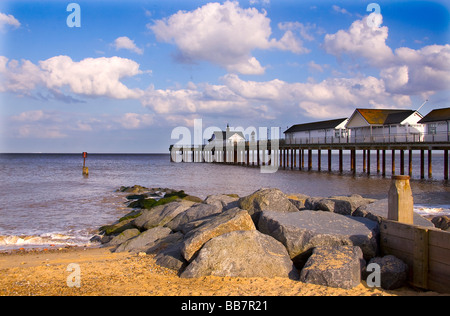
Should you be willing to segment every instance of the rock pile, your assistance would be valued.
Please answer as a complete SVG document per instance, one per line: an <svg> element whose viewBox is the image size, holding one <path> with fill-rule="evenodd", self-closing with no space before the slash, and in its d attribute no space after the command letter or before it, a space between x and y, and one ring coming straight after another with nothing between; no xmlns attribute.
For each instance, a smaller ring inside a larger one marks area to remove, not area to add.
<svg viewBox="0 0 450 316"><path fill-rule="evenodd" d="M180 191L160 188L152 189L135 186L122 188L117 191L133 193L127 197L133 210L114 224L100 228L101 235L97 237L104 246L113 247L115 252L129 251L155 254L156 263L164 267L177 270L181 278L192 278L211 275L216 276L247 277L284 277L334 287L351 288L359 284L367 262L383 262L375 258L379 255L378 239L380 234L376 214L370 213L370 205L377 202L357 195L345 197L318 198L295 194L287 195L277 189L261 189L249 195L241 198L236 195L212 195L203 200ZM397 286L401 286L403 282L391 282L388 287ZM400 269L403 276L405 269Z"/></svg>

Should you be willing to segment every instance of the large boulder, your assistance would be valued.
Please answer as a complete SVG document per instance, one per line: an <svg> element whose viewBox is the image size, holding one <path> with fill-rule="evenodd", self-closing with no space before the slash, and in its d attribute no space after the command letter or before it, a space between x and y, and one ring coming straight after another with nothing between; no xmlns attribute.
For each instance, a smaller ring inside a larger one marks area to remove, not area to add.
<svg viewBox="0 0 450 316"><path fill-rule="evenodd" d="M238 202L239 198L233 195L217 194L219 195L209 195L204 201L205 205L206 204L214 205L225 210L236 207L238 206Z"/></svg>
<svg viewBox="0 0 450 316"><path fill-rule="evenodd" d="M164 205L157 206L149 210L144 210L140 216L133 220L133 224L137 227L142 230L147 230L159 226L163 226L169 222L173 219L179 214L185 211L195 203L188 201L181 201L179 202L172 202L168 204Z"/></svg>
<svg viewBox="0 0 450 316"><path fill-rule="evenodd" d="M297 193L293 193L287 195L288 198L293 205L297 207L298 210L304 210L305 208L305 203L309 196L302 194Z"/></svg>
<svg viewBox="0 0 450 316"><path fill-rule="evenodd" d="M200 203L198 204L195 204L191 207L185 211L179 214L169 222L165 226L175 231L180 231L181 226L193 221L198 220L209 216L215 214L222 212L222 208L215 205Z"/></svg>
<svg viewBox="0 0 450 316"><path fill-rule="evenodd" d="M193 278L205 276L240 277L282 277L294 279L298 279L298 273L293 264L284 246L273 238L263 234L256 230L249 231L234 231L214 238L207 242L202 248L195 259L190 263L181 275L184 278Z"/></svg>
<svg viewBox="0 0 450 316"><path fill-rule="evenodd" d="M450 216L437 216L432 219L432 223L436 226L435 227L440 229L446 231L450 232Z"/></svg>
<svg viewBox="0 0 450 316"><path fill-rule="evenodd" d="M179 272L187 265L187 261L184 258L181 252L182 243L184 236L181 232L177 232L167 236L156 241L154 245L145 252L148 254L156 254L155 258L156 264Z"/></svg>
<svg viewBox="0 0 450 316"><path fill-rule="evenodd" d="M125 251L136 252L145 251L152 246L153 246L154 242L161 238L168 236L171 232L170 228L164 227L155 227L144 232L135 237L128 240L118 246L115 250L115 252L127 252Z"/></svg>
<svg viewBox="0 0 450 316"><path fill-rule="evenodd" d="M137 236L141 233L140 232L137 228L132 228L124 231L118 235L112 238L109 242L104 245L107 247L120 245L128 240Z"/></svg>
<svg viewBox="0 0 450 316"><path fill-rule="evenodd" d="M182 253L184 257L187 261L190 261L200 248L209 240L220 235L233 231L255 230L256 229L252 220L247 211L238 208L234 208L214 216L203 224L187 233L183 242Z"/></svg>
<svg viewBox="0 0 450 316"><path fill-rule="evenodd" d="M393 290L404 286L407 280L408 274L408 267L406 263L396 257L392 255L386 255L388 256L372 258L369 262L368 266L372 264L377 264L379 267L380 276L379 277L381 287L386 290Z"/></svg>
<svg viewBox="0 0 450 316"><path fill-rule="evenodd" d="M349 196L334 196L327 198L310 198L306 199L305 204L305 208L312 210L318 210L323 211L334 212L343 215L352 215L353 212L360 207L375 202L375 200L363 198L362 196L356 194Z"/></svg>
<svg viewBox="0 0 450 316"><path fill-rule="evenodd" d="M349 246L338 246L336 247L320 247L314 248L313 253L302 270L300 276L300 282L308 283L346 289L350 289L359 285L361 281L361 274L362 270L365 266L365 261L361 250L359 247Z"/></svg>
<svg viewBox="0 0 450 316"><path fill-rule="evenodd" d="M292 213L287 213L268 211L263 211L258 224L260 231L273 237L285 245L291 258L298 267L302 267L311 254L313 248L321 246L338 246L342 245L359 246L362 250L366 260L376 256L378 252L378 247L377 240L379 233L378 223L364 218L340 215L336 213L319 211L304 211Z"/></svg>
<svg viewBox="0 0 450 316"><path fill-rule="evenodd" d="M180 232L176 232L170 234L166 236L156 240L155 242L151 243L151 247L144 251L148 254L156 254L170 247L175 244L179 243L184 239L184 235Z"/></svg>
<svg viewBox="0 0 450 316"><path fill-rule="evenodd" d="M160 265L160 266L174 270L179 273L185 268L188 263L184 258L181 252L182 242L177 242L162 250L155 256L155 260L156 264Z"/></svg>
<svg viewBox="0 0 450 316"><path fill-rule="evenodd" d="M367 218L371 220L376 221L380 223L383 218L386 219L388 218L388 199L382 199L366 205L360 207L351 215L355 216ZM414 212L413 217L414 225L429 227L434 227L433 223L428 220L420 215Z"/></svg>
<svg viewBox="0 0 450 316"><path fill-rule="evenodd" d="M238 203L240 208L248 211L255 223L258 223L259 217L261 212L267 210L281 212L298 212L298 209L281 190L277 189L270 189L264 188L257 191L252 194L245 197L239 199Z"/></svg>

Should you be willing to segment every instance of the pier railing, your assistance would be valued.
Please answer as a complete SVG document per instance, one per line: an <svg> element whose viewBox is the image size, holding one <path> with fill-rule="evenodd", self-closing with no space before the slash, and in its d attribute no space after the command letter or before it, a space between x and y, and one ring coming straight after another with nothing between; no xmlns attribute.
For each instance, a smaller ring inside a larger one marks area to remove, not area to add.
<svg viewBox="0 0 450 316"><path fill-rule="evenodd" d="M321 137L297 138L286 138L285 144L292 145L324 144L347 144L370 143L409 143L432 142L450 142L450 133L438 133L434 134L420 133L411 133L407 134L378 135L357 135L338 137L333 136Z"/></svg>

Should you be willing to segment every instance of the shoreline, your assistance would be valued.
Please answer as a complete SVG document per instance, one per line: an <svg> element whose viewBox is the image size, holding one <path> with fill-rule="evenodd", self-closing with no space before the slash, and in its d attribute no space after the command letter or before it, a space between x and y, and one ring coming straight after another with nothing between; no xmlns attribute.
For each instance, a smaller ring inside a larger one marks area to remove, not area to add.
<svg viewBox="0 0 450 316"><path fill-rule="evenodd" d="M165 199L178 205L183 200L188 210L196 209L192 205L201 205L215 210L214 204L220 202L217 207L221 214L227 213L226 208L222 203L226 202L231 205L241 199L234 195L222 195L208 201L166 188L163 200L155 200L150 197L157 193L160 198L160 189L150 189L138 186L122 187L117 192L130 193L129 205L133 210L115 224L104 226L98 230L107 233L91 244L82 246L70 246L54 245L50 247L35 247L0 250L0 296L442 296L449 296L449 294L418 290L406 285L395 290L386 290L375 287L369 287L364 280L352 288L342 288L306 283L283 275L261 276L256 275L235 277L229 276L206 276L180 277L182 271L156 261L157 251L153 252L148 249L150 244L143 250L130 250L118 252L116 247L126 245L126 241L122 241L118 244L108 243L113 239L122 235L119 231L136 231L140 224L133 220L148 212L142 203L152 203L151 208ZM298 212L305 207L305 203L317 203L316 198L309 198L302 194L287 195L276 189L269 189L270 194L281 194L276 196L290 207L295 208L295 214L310 214ZM352 198L354 203L361 199L358 203L375 203L360 196L341 197L347 199ZM162 249L178 242L174 240L163 246L164 236L160 236L161 244ZM71 273L76 273L79 286L73 286ZM143 237L146 232L150 232L153 228L143 228L140 233ZM182 233L175 233L168 228L161 229L169 230L173 237ZM334 211L330 210L319 214L330 214ZM249 213L241 210L250 219ZM332 207L325 203L321 207ZM232 228L241 231L246 230L242 228ZM241 206L246 205L242 199ZM164 218L169 215L163 212ZM167 203L168 211L171 204ZM229 214L234 214L231 208Z"/></svg>
<svg viewBox="0 0 450 316"><path fill-rule="evenodd" d="M154 256L150 255L126 253L112 253L109 248L86 248L74 247L62 250L17 252L0 254L0 296L426 296L447 295L434 292L420 292L408 287L387 291L380 288L371 288L363 281L358 287L348 290L304 283L284 278L205 277L190 279L180 278L175 271L163 268L155 264ZM80 287L68 287L67 280L71 273L66 270L70 263L78 264L80 268Z"/></svg>

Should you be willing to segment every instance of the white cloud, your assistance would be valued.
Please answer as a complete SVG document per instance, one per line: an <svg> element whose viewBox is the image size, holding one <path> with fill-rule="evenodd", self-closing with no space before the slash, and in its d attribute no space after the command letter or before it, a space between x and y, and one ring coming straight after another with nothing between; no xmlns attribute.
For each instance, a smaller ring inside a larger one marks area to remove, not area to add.
<svg viewBox="0 0 450 316"><path fill-rule="evenodd" d="M325 67L328 67L328 65L326 65L322 66L318 64L313 61L310 61L308 64L309 70L312 72L318 72L323 73Z"/></svg>
<svg viewBox="0 0 450 316"><path fill-rule="evenodd" d="M40 62L36 65L27 60L22 60L21 64L17 60L12 60L8 63L6 58L0 58L0 72L2 76L0 87L0 91L9 91L27 95L31 95L36 88L42 87L55 91L60 94L65 88L69 88L70 92L77 94L88 96L103 96L118 99L138 98L142 95L142 91L138 89L130 89L121 82L120 80L126 77L132 77L142 73L139 69L139 64L131 60L118 57L104 58L87 58L77 62L73 61L69 56L56 56Z"/></svg>
<svg viewBox="0 0 450 316"><path fill-rule="evenodd" d="M345 54L355 58L365 58L371 65L381 67L391 62L393 58L393 51L385 44L388 37L388 29L386 26L374 27L369 26L368 19L372 19L375 13L373 13L360 20L355 20L348 30L340 30L334 34L326 34L323 45L327 53L340 57Z"/></svg>
<svg viewBox="0 0 450 316"><path fill-rule="evenodd" d="M310 34L312 30L317 28L315 24L308 24L310 23L304 24L297 21L295 22L283 22L278 24L278 28L281 30L290 31L298 31L303 39L307 40L308 41L314 41L314 37Z"/></svg>
<svg viewBox="0 0 450 316"><path fill-rule="evenodd" d="M429 96L437 91L447 90L450 85L450 45L432 45L416 50L405 47L398 48L394 52L387 45L388 27L371 27L369 22L377 15L382 23L381 15L372 14L360 20L354 21L348 30L340 30L334 34L326 34L324 42L324 47L327 52L338 57L346 54L356 59L361 59L380 70L380 78L386 83L386 91L397 94Z"/></svg>
<svg viewBox="0 0 450 316"><path fill-rule="evenodd" d="M137 129L150 126L154 123L154 115L150 114L125 113L125 114L114 120L117 121L123 128L128 129Z"/></svg>
<svg viewBox="0 0 450 316"><path fill-rule="evenodd" d="M436 45L426 46L418 50L414 50L406 47L399 48L395 50L395 55L394 66L382 69L380 75L386 82L388 91L405 94L423 94L427 96L437 91L446 90L450 87L450 44L445 45Z"/></svg>
<svg viewBox="0 0 450 316"><path fill-rule="evenodd" d="M295 38L292 31L287 31L280 41L270 38L271 34L270 19L266 17L266 12L261 12L254 8L242 9L237 2L226 1L222 4L218 3L209 3L193 11L181 11L165 19L156 21L151 25L146 26L155 33L158 40L175 44L179 51L180 59L190 61L205 60L225 68L228 72L247 74L263 74L265 69L256 58L251 55L252 51L256 49L268 49L272 48L291 51L295 53L301 53L305 52L301 45L301 41Z"/></svg>
<svg viewBox="0 0 450 316"><path fill-rule="evenodd" d="M144 106L168 119L183 121L183 116L196 115L206 116L229 115L237 118L241 117L252 118L256 120L271 118L289 118L307 116L320 119L342 116L349 116L357 106L374 107L404 107L410 105L411 101L409 97L387 92L383 80L372 77L348 78L335 78L324 80L318 83L290 83L277 79L261 82L241 80L236 74L228 74L222 78L223 85L213 85L205 84L177 90L162 90L148 89L141 101Z"/></svg>
<svg viewBox="0 0 450 316"><path fill-rule="evenodd" d="M30 122L39 121L43 119L45 115L44 114L43 110L33 110L35 111L31 111L23 112L18 115L14 116L11 118L13 121L22 122Z"/></svg>
<svg viewBox="0 0 450 316"><path fill-rule="evenodd" d="M278 115L304 115L316 118L327 118L341 116L347 116L351 114L355 107L359 106L376 107L400 107L410 104L410 98L405 98L386 92L383 80L372 77L352 78L337 78L327 79L319 83L289 83L279 80L274 80L266 82L262 82L244 81L234 75L227 75L224 79L226 86L230 88L235 94L242 97L248 101L259 102L263 102L270 105L271 111L278 111Z"/></svg>
<svg viewBox="0 0 450 316"><path fill-rule="evenodd" d="M333 5L332 8L335 12L351 16L352 14L345 9L340 7L336 5Z"/></svg>
<svg viewBox="0 0 450 316"><path fill-rule="evenodd" d="M62 131L67 129L67 125L61 122L61 118L58 113L41 110L33 110L20 113L20 114L10 117L7 130L15 137L22 138L52 139L63 138L67 137L67 134Z"/></svg>
<svg viewBox="0 0 450 316"><path fill-rule="evenodd" d="M116 49L117 50L122 49L126 49L141 55L143 54L143 50L137 47L133 40L125 36L117 38L114 42L113 45Z"/></svg>
<svg viewBox="0 0 450 316"><path fill-rule="evenodd" d="M12 15L8 15L4 13L0 12L0 30L2 30L4 29L6 25L13 26L11 27L17 28L21 26L21 23Z"/></svg>

